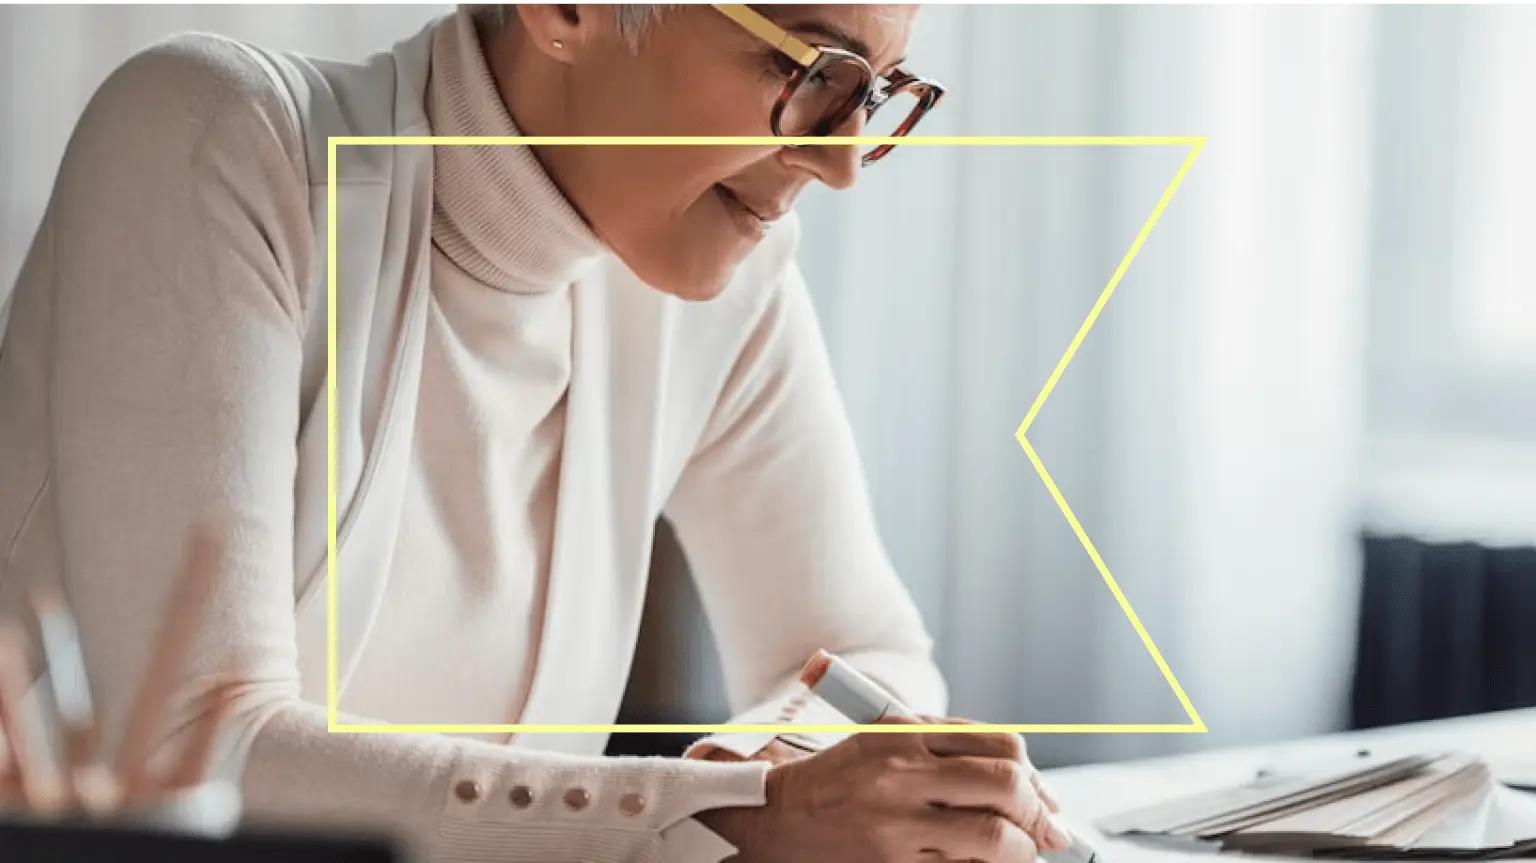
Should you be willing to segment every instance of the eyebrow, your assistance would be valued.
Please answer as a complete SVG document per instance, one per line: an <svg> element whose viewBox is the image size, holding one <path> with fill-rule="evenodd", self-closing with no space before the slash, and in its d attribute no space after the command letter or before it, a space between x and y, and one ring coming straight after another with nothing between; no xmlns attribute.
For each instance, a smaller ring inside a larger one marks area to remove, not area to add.
<svg viewBox="0 0 1536 863"><path fill-rule="evenodd" d="M854 52L867 60L871 59L871 49L861 39L834 25L813 20L789 23L778 23L780 27L788 32L818 36L834 43L838 46ZM904 64L908 58L904 56L890 64L892 67Z"/></svg>

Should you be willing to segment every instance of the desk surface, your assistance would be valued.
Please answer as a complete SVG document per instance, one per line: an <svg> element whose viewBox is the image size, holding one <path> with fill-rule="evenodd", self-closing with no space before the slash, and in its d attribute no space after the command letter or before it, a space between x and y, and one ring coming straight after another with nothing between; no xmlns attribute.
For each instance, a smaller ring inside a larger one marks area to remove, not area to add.
<svg viewBox="0 0 1536 863"><path fill-rule="evenodd" d="M1520 765L1536 771L1536 709L1532 709L1333 735L1292 742L1144 760L1044 771L1070 825L1097 843L1108 863L1168 863L1211 855L1150 848L1140 844L1106 838L1092 828L1092 822L1104 816L1210 788L1234 785L1252 779L1261 767L1285 771L1288 765L1311 764L1324 760L1348 762L1361 749L1386 756L1438 749L1453 749L1479 754L1497 771L1501 765Z"/></svg>

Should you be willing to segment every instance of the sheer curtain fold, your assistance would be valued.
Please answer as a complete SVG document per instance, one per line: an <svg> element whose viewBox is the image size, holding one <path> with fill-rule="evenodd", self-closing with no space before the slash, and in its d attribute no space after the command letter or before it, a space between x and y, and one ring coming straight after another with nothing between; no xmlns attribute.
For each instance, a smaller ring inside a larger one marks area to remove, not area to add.
<svg viewBox="0 0 1536 863"><path fill-rule="evenodd" d="M942 134L1205 135L1207 145L1032 426L1028 437L1140 621L1209 727L1210 735L1037 735L1030 747L1043 764L1130 757L1217 743L1277 739L1334 728L1343 719L1358 568L1353 547L1367 241L1373 12L1355 9L962 6L925 9L923 26L942 18L941 38L923 29L918 56L949 58L934 74L955 87ZM1164 148L958 150L958 182L945 188L907 187L901 212L926 225L934 212L955 217L935 235L956 237L953 247L894 234L862 255L884 261L853 275L835 244L808 250L806 269L839 319L834 348L877 491L877 506L897 549L897 564L920 595L943 595L929 606L958 713L999 722L1069 724L1179 723L1186 717L1163 674L1019 446L1014 431L1180 165L1185 153ZM935 290L931 282L906 277L948 266L946 312L905 323L889 310ZM825 204L827 225L883 217L863 195ZM947 368L946 398L921 398L902 366ZM941 502L914 539L901 493ZM914 150L897 156L914 172L935 157ZM912 472L948 464L941 481L916 482ZM881 380L869 369L900 353Z"/></svg>
<svg viewBox="0 0 1536 863"><path fill-rule="evenodd" d="M1527 251L1536 223L1536 170L1524 144L1536 130L1536 64L1524 47L1536 34L1536 8L1528 6L1401 7L1382 13L1382 68L1397 84L1375 107L1380 218L1373 245L1368 420L1372 442L1365 517L1373 531L1408 533L1433 541L1473 541L1497 545L1536 545L1536 401L1525 396L1536 389L1536 261Z"/></svg>

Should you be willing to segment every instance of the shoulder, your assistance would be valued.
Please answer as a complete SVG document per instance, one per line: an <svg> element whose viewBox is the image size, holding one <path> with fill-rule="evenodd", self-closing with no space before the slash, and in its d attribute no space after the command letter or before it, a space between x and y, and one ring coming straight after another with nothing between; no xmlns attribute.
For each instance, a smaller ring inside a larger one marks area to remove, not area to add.
<svg viewBox="0 0 1536 863"><path fill-rule="evenodd" d="M278 81L251 52L223 37L194 35L171 38L133 56L114 70L97 89L76 124L60 164L49 208L52 225L69 227L58 242L95 263L94 269L133 267L137 278L117 280L86 279L92 290L127 290L134 286L157 292L237 291L255 265L284 308L296 318L301 307L300 286L310 281L315 246L310 213L311 197L301 139Z"/></svg>
<svg viewBox="0 0 1536 863"><path fill-rule="evenodd" d="M186 34L167 39L135 54L111 72L90 100L71 141L71 150L113 150L156 161L180 160L223 150L236 158L293 166L296 178L305 176L302 137L279 82L253 53L229 38L205 34Z"/></svg>

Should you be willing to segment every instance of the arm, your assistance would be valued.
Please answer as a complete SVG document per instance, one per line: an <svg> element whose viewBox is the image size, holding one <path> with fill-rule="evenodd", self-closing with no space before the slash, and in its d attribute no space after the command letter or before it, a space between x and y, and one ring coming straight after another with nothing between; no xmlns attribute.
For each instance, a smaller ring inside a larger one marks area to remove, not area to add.
<svg viewBox="0 0 1536 863"><path fill-rule="evenodd" d="M231 729L246 745L243 787L251 819L386 828L436 863L546 861L574 852L596 862L641 859L677 836L706 842L700 861L725 856L687 816L715 805L761 805L765 765L725 765L664 760L561 757L436 736L329 734L323 708L301 701L296 660L292 544L304 291L314 261L300 142L265 80L239 56L204 42L182 42L133 59L105 84L85 114L69 147L43 231L33 286L51 293L52 506L65 555L62 578L77 614L107 740L119 738L196 523L217 513L228 533L220 579L189 670L176 689L174 712L180 728L218 673L238 657L250 675L231 715ZM571 787L590 790L593 803L580 813L566 810L560 798ZM516 785L532 789L532 805L514 808L509 795ZM629 793L644 798L642 811L623 815L618 802ZM169 733L156 750L176 751L180 736Z"/></svg>
<svg viewBox="0 0 1536 863"><path fill-rule="evenodd" d="M692 567L703 605L717 637L733 712L748 711L735 721L773 722L779 710L798 691L797 672L817 647L838 653L924 714L941 714L946 707L947 689L931 658L931 641L909 594L892 568L877 532L861 466L806 287L792 264L766 304L729 378L701 446L681 477L667 510ZM798 717L798 721L842 724L848 720L823 715Z"/></svg>

